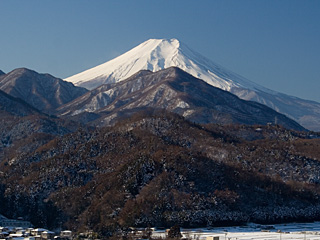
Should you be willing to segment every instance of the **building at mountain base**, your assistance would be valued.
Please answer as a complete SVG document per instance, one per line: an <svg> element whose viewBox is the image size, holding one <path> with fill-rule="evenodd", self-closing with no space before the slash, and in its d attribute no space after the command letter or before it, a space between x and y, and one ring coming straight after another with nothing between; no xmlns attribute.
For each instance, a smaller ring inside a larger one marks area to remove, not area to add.
<svg viewBox="0 0 320 240"><path fill-rule="evenodd" d="M0 214L0 226L5 227L12 227L16 228L19 227L24 228L28 228L33 226L29 221L25 221L21 219L9 219Z"/></svg>

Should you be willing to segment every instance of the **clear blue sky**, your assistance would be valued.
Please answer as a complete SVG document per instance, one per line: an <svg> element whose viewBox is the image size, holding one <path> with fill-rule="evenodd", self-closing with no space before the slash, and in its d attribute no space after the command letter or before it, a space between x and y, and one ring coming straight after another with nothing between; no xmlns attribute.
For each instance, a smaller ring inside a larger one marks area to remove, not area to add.
<svg viewBox="0 0 320 240"><path fill-rule="evenodd" d="M191 48L217 63L259 84L271 89L306 99L320 101L320 0L202 0L68 0L0 0L0 70L7 72L19 67L26 67L42 73L47 72L62 79L107 61L129 50L149 38L176 38L187 44Z"/></svg>

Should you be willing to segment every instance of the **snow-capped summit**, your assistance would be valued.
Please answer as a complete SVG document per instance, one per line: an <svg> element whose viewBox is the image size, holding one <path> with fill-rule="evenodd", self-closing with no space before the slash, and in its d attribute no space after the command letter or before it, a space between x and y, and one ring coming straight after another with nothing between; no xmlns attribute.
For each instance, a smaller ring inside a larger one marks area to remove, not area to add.
<svg viewBox="0 0 320 240"><path fill-rule="evenodd" d="M178 67L192 75L205 81L211 85L218 87L224 90L230 91L232 87L241 87L253 89L260 89L268 92L268 90L242 77L227 70L216 64L192 50L187 45L174 38L172 39L150 39L146 41L129 51L116 58L98 66L85 71L65 79L67 81L74 83L75 85L84 87L88 89L93 89L105 83L109 83L118 82L131 76L140 70L149 70L154 72L169 67Z"/></svg>
<svg viewBox="0 0 320 240"><path fill-rule="evenodd" d="M149 70L154 72L169 67L177 67L198 78L203 80L211 85L228 91L243 99L255 101L266 105L292 118L308 129L313 130L320 131L320 103L301 99L267 89L233 72L222 67L192 50L185 44L176 39L151 39L144 42L127 52L105 63L70 77L64 80L74 83L77 86L84 87L88 89L92 89L106 83L112 83L121 81L131 76L141 70Z"/></svg>

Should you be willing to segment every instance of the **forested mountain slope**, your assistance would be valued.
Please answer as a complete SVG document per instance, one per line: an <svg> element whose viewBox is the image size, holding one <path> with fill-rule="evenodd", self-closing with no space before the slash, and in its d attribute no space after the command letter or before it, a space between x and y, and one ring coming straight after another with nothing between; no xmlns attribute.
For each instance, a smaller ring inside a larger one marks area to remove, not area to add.
<svg viewBox="0 0 320 240"><path fill-rule="evenodd" d="M61 224L74 230L85 229L94 229L105 236L130 226L170 226L176 224L187 227L235 224L249 221L266 222L305 220L320 220L319 195L320 140L310 133L290 131L277 126L250 126L236 125L224 126L213 124L202 126L188 122L183 117L163 111L151 111L137 114L118 123L114 127L91 130L82 129L55 139L26 155L17 155L14 162L6 161L1 162L0 186L0 212L10 217L25 216L37 226L47 226L52 228Z"/></svg>

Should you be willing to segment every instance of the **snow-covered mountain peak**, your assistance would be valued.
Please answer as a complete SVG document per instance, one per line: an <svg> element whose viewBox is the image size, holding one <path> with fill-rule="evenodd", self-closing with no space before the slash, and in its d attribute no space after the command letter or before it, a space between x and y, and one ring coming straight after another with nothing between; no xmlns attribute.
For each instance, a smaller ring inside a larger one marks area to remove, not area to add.
<svg viewBox="0 0 320 240"><path fill-rule="evenodd" d="M128 78L141 70L149 70L155 72L162 69L172 67L177 67L192 75L197 78L201 79L211 85L230 92L245 100L255 101L266 105L294 119L307 128L314 130L319 131L320 127L320 118L319 103L312 102L283 94L267 89L213 62L190 48L182 42L174 38L172 39L150 39L144 42L127 52L105 63L93 68L65 79L75 84L89 89L95 88L103 84L118 82Z"/></svg>
<svg viewBox="0 0 320 240"><path fill-rule="evenodd" d="M157 46L161 45L160 46L165 48L171 45L172 46L175 48L179 48L180 46L180 41L178 39L174 38L170 39L150 39L139 45L147 44Z"/></svg>
<svg viewBox="0 0 320 240"><path fill-rule="evenodd" d="M89 89L92 89L102 84L117 82L129 77L140 70L146 70L157 71L174 65L174 62L178 55L180 43L177 39L150 39L118 57L98 66L65 79L66 81L70 81L76 85L85 87Z"/></svg>
<svg viewBox="0 0 320 240"><path fill-rule="evenodd" d="M103 84L108 83L118 82L131 76L140 70L149 70L154 72L169 67L178 67L196 77L201 79L214 86L229 91L234 87L241 87L247 89L259 89L264 91L268 90L242 77L227 70L207 59L191 49L185 44L174 38L172 39L150 39L144 42L127 52L118 57L98 66L85 71L70 77L65 80L86 88L91 89L95 88Z"/></svg>

